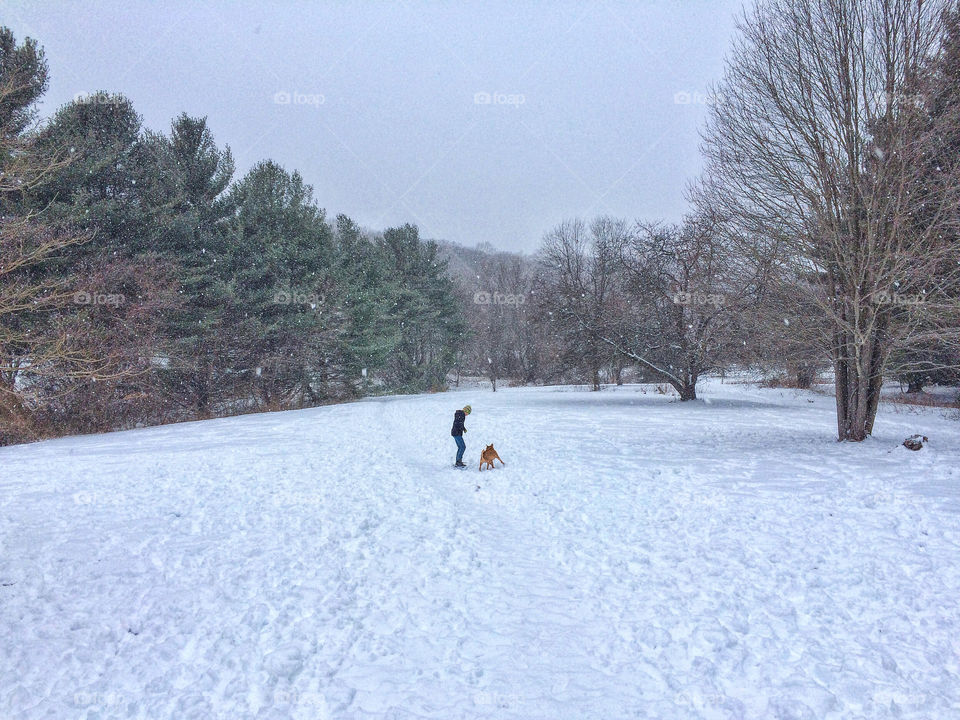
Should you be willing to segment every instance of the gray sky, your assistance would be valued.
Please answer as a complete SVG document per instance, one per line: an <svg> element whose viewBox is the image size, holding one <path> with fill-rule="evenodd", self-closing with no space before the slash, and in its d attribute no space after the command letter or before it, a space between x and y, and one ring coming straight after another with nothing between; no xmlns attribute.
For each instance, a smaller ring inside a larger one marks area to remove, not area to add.
<svg viewBox="0 0 960 720"><path fill-rule="evenodd" d="M46 50L53 78L41 112L48 115L81 92L121 92L130 97L148 127L165 131L178 112L207 116L218 144L232 146L240 175L259 159L271 158L290 170L299 170L329 214L344 213L373 230L405 222L417 222L423 235L472 245L484 241L505 249L533 251L546 231L565 218L605 213L631 218L678 220L685 210L683 187L700 169L697 131L705 116L709 85L718 79L741 0L674 0L623 2L323 2L53 2L46 0L3 0L0 23L12 27L18 38L36 37Z"/></svg>

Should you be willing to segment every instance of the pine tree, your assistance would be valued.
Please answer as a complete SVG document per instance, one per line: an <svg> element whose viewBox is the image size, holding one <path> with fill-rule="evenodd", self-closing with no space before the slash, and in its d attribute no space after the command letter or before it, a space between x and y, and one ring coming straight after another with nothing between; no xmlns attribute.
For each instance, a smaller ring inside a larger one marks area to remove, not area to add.
<svg viewBox="0 0 960 720"><path fill-rule="evenodd" d="M417 226L406 224L400 227L387 229L379 242L392 279L386 289L392 299L390 317L399 329L400 338L390 358L389 379L396 388L407 391L418 391L443 386L448 369L452 367L466 330L466 325L459 307L452 282L446 273L446 262L439 257L437 244L431 241L421 242Z"/></svg>
<svg viewBox="0 0 960 720"><path fill-rule="evenodd" d="M390 276L380 248L371 242L351 219L340 214L336 221L336 235L337 243L334 275L338 296L347 322L342 339L342 355L349 388L354 392L369 385L368 378L383 368L391 352L396 348L401 336L399 329L390 316L391 296L384 290L389 286Z"/></svg>
<svg viewBox="0 0 960 720"><path fill-rule="evenodd" d="M195 407L202 417L211 413L211 405L227 391L221 358L228 353L225 319L230 301L228 270L232 251L226 236L233 209L226 193L235 171L230 148L218 148L204 118L193 118L182 113L172 124L170 138L153 137L152 150L163 171L156 181L163 184L157 195L166 199L162 206L168 210L157 218L153 247L177 267L181 309L170 317L167 327L171 355L169 379L173 397L179 397L183 405Z"/></svg>
<svg viewBox="0 0 960 720"><path fill-rule="evenodd" d="M323 210L317 207L310 188L298 173L289 174L277 164L267 160L256 165L231 191L231 202L235 208L230 231L231 259L232 321L236 330L237 351L245 366L238 369L264 406L284 406L325 398L330 384L340 380L340 363L337 338L341 325L330 272L334 241Z"/></svg>
<svg viewBox="0 0 960 720"><path fill-rule="evenodd" d="M40 135L40 146L50 153L60 148L69 148L70 162L38 191L35 198L37 207L50 206L53 216L83 228L96 231L96 241L82 247L70 261L78 262L117 253L128 257L144 251L143 240L148 234L149 215L137 186L140 145L141 119L128 99L121 95L99 92L87 99L80 98L61 107Z"/></svg>

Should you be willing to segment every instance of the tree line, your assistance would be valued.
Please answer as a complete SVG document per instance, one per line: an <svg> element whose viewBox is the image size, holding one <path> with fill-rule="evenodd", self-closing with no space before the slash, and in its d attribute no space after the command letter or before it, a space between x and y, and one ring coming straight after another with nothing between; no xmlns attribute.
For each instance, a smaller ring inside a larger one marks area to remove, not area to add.
<svg viewBox="0 0 960 720"><path fill-rule="evenodd" d="M302 407L376 392L419 391L441 387L464 336L465 324L436 244L422 239L416 226L404 225L376 233L365 231L345 215L329 219L300 175L265 159L238 179L229 147L218 145L205 119L180 114L165 134L146 129L130 101L120 94L99 93L66 103L46 123L37 123L37 103L48 87L48 67L41 47L32 38L19 42L6 27L0 33L0 439L4 444L57 434L106 430L254 410Z"/></svg>
<svg viewBox="0 0 960 720"><path fill-rule="evenodd" d="M636 379L671 386L682 401L695 399L701 376L747 366L786 375L796 387L808 387L825 372L834 382L839 440L863 440L872 430L884 381L895 377L913 392L931 383L960 384L960 9L950 0L762 0L739 17L735 40L702 133L703 174L688 186L689 214L677 224L605 217L566 220L547 232L534 256L426 241L412 224L371 233L342 215L329 219L300 175L265 160L237 179L230 150L217 144L205 119L179 115L167 134L148 131L126 97L102 93L73 101L38 126L35 106L47 87L47 65L37 43L0 30L0 415L2 442L255 410L299 407L372 393L439 389L465 375L487 377L495 390L501 383L602 383Z"/></svg>
<svg viewBox="0 0 960 720"><path fill-rule="evenodd" d="M955 2L901 0L763 0L741 14L734 44L701 137L706 170L689 188L690 213L678 226L610 218L565 221L549 232L519 278L513 259L490 256L477 282L491 291L525 293L527 304L468 307L468 319L480 344L467 354L473 371L491 377L577 379L599 389L601 382L621 379L624 367L640 370L642 377L673 386L682 401L694 399L700 376L737 365L789 373L797 387L809 387L823 370L834 377L838 439L860 441L872 432L885 379L898 378L913 392L930 383L960 384L960 12Z"/></svg>

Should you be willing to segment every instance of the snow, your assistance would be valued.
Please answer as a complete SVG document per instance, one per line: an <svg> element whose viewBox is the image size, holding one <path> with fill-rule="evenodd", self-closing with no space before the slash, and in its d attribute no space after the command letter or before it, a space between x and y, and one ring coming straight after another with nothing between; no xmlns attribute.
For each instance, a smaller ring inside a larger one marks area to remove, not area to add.
<svg viewBox="0 0 960 720"><path fill-rule="evenodd" d="M440 718L680 718L863 719L960 717L960 425L937 410L883 406L873 439L861 444L836 444L831 398L812 393L709 382L700 391L710 402L680 403L640 385L592 393L572 388L503 389L380 399L294 412L265 414L53 441L0 450L0 718ZM467 471L453 470L452 413L467 401L474 409L467 423ZM477 473L480 449L494 442L507 467ZM899 446L913 432L931 439L919 453Z"/></svg>

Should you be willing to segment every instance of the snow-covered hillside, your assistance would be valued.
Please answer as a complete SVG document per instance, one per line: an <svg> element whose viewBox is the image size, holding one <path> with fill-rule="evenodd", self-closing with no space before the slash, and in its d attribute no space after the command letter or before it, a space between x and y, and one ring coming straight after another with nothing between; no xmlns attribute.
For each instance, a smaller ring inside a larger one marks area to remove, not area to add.
<svg viewBox="0 0 960 720"><path fill-rule="evenodd" d="M438 718L741 718L808 719L960 718L960 425L931 410L902 412L883 407L874 438L860 445L837 444L830 397L712 382L701 390L706 401L682 404L639 387L611 388L599 394L564 388L476 391L372 400L354 404L60 440L0 450L0 718ZM467 471L451 468L455 446L449 435L453 410L469 402ZM480 445L494 443L507 466L492 472L477 472ZM898 444L914 431L930 436L930 447L913 454Z"/></svg>

